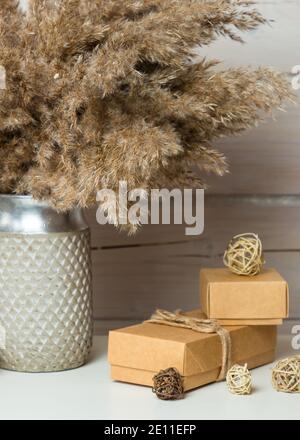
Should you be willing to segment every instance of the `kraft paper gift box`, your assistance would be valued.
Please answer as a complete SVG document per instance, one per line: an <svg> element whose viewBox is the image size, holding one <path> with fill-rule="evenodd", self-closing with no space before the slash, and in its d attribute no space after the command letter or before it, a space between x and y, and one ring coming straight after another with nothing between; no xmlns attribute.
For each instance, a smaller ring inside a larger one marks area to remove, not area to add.
<svg viewBox="0 0 300 440"><path fill-rule="evenodd" d="M232 273L226 268L218 269L202 269L200 273L200 285L201 307L207 317L217 319L221 325L277 325L282 324L283 319L288 317L289 301L289 291L287 283L275 269L265 269L258 275L253 277L241 276Z"/></svg>
<svg viewBox="0 0 300 440"><path fill-rule="evenodd" d="M151 323L146 323L111 331L109 335L109 361L111 365L111 376L113 380L148 386L153 386L153 376L162 370L172 367L176 367L183 377L185 391L210 383L214 382L218 379L222 362L222 347L219 335L202 333L187 329ZM254 368L271 362L275 359L276 337L277 330L275 326L230 326L225 328L230 332L232 347L232 363L248 364L248 368ZM199 310L187 313L187 315L205 319L205 315Z"/></svg>

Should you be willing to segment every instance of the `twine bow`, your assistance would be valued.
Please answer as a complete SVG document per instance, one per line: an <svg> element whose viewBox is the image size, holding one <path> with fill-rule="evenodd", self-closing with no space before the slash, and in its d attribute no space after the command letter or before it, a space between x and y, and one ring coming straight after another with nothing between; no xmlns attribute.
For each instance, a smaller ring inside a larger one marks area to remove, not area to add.
<svg viewBox="0 0 300 440"><path fill-rule="evenodd" d="M231 365L231 340L229 332L224 328L220 326L216 320L212 319L201 319L188 316L179 311L174 313L163 310L158 310L145 322L189 329L201 333L205 333L210 334L214 333L218 334L221 340L222 348L222 367L217 381L224 380Z"/></svg>

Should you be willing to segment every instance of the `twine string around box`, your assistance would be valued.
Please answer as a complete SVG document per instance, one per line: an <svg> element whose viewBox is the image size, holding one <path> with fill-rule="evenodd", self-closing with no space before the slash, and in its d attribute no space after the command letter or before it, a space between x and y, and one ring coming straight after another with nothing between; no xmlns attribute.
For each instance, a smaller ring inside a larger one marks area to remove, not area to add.
<svg viewBox="0 0 300 440"><path fill-rule="evenodd" d="M221 327L215 319L201 319L188 316L179 311L174 313L163 310L157 310L147 322L147 323L151 323L164 325L189 329L197 332L210 334L215 333L219 335L222 347L222 364L220 373L217 381L221 381L225 379L228 371L231 365L231 340L229 332L225 328Z"/></svg>

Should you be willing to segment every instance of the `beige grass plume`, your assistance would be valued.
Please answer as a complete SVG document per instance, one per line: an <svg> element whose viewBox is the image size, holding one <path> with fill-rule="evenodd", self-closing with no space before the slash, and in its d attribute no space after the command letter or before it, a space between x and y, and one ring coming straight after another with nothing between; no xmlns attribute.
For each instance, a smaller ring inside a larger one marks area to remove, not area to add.
<svg viewBox="0 0 300 440"><path fill-rule="evenodd" d="M0 90L0 193L28 193L39 199L45 199L57 210L67 210L77 206L90 206L95 203L97 190L106 187L117 189L120 180L127 180L129 188L191 187L203 185L202 178L194 171L197 166L201 172L212 172L222 175L227 169L224 156L213 148L213 142L223 136L232 135L256 124L262 113L280 107L284 99L290 96L289 85L282 75L266 68L252 70L235 68L224 70L216 69L215 63L201 58L201 47L208 45L221 35L240 41L240 32L253 29L266 22L249 1L233 0L56 0L32 0L29 12L25 16L13 0L2 0L0 12L0 65L6 69L6 90ZM200 46L200 59L195 57L195 46Z"/></svg>

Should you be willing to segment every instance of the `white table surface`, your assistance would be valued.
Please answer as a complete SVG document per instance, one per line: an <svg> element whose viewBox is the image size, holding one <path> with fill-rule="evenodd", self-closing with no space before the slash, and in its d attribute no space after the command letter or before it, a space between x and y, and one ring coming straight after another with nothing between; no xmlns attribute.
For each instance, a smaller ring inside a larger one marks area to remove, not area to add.
<svg viewBox="0 0 300 440"><path fill-rule="evenodd" d="M106 420L126 420L145 419L149 420L204 419L300 419L300 394L285 394L274 391L270 382L270 365L253 370L254 393L249 396L235 396L228 393L225 382L212 384L187 393L185 399L180 401L159 401L149 388L121 383L115 383L110 380L109 373L109 366L106 359L107 337L95 337L94 348L89 364L79 369L62 373L32 374L18 373L0 370L0 420ZM294 353L290 345L290 337L280 337L278 347L278 358Z"/></svg>

